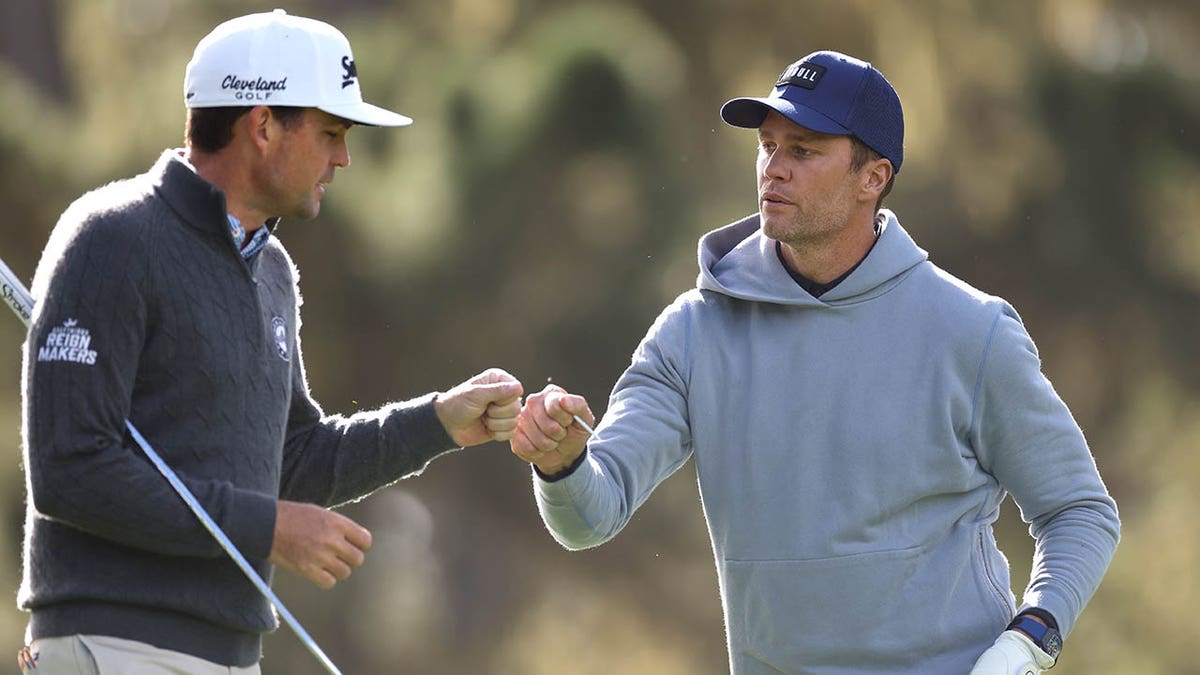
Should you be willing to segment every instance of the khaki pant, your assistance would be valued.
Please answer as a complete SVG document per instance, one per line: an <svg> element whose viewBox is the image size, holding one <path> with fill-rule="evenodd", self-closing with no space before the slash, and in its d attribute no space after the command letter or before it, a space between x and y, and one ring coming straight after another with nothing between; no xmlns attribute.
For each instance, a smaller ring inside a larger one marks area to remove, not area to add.
<svg viewBox="0 0 1200 675"><path fill-rule="evenodd" d="M224 666L179 652L162 649L141 642L99 635L74 635L65 637L37 639L30 646L30 652L36 656L36 669L21 671L30 675L262 675L258 665L246 668Z"/></svg>

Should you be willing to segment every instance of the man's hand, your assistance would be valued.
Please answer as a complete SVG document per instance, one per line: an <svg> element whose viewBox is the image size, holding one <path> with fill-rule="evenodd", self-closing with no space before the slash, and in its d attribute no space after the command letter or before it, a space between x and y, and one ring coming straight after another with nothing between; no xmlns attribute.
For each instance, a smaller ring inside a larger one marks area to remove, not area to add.
<svg viewBox="0 0 1200 675"><path fill-rule="evenodd" d="M314 504L279 500L277 504L275 534L269 560L275 565L306 578L324 589L330 589L339 581L349 577L353 568L361 567L365 559L365 552L370 549L372 538L370 532L350 519Z"/></svg>
<svg viewBox="0 0 1200 675"><path fill-rule="evenodd" d="M517 423L523 389L521 383L513 376L501 369L491 368L444 393L439 393L434 403L437 416L455 443L462 447L467 447L493 440L501 441L511 439Z"/></svg>
<svg viewBox="0 0 1200 675"><path fill-rule="evenodd" d="M578 415L590 425L595 425L595 419L585 399L581 396L570 394L557 385L548 385L541 392L528 397L521 411L511 443L512 452L523 461L535 464L542 473L551 476L570 466L584 450L589 436L587 431L574 422L573 415Z"/></svg>
<svg viewBox="0 0 1200 675"><path fill-rule="evenodd" d="M992 646L982 654L971 671L969 675L1039 675L1054 665L1055 660L1039 648L1024 634L1015 630L1005 630Z"/></svg>

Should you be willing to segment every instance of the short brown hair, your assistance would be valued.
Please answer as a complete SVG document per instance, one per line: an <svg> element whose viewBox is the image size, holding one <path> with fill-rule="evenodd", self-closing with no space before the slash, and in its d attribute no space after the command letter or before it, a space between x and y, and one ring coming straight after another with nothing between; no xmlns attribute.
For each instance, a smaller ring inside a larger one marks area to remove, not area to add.
<svg viewBox="0 0 1200 675"><path fill-rule="evenodd" d="M233 129L235 122L253 108L242 106L230 107L192 108L188 110L185 134L185 142L188 147L202 152L211 153L219 151L228 145L233 137ZM285 128L291 129L298 123L305 108L285 106L270 106L271 114L278 118Z"/></svg>
<svg viewBox="0 0 1200 675"><path fill-rule="evenodd" d="M852 152L850 168L851 172L857 171L863 168L867 162L881 159L882 155L872 149L855 136L850 136L850 140L852 145ZM893 187L895 180L895 173L894 170L887 184L882 191L875 207L876 211L881 208L884 198L889 194Z"/></svg>

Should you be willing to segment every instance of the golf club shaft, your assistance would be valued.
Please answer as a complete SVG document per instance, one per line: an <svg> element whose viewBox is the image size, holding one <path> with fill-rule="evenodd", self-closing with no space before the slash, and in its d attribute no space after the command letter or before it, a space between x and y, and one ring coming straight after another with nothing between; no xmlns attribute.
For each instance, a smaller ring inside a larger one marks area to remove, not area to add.
<svg viewBox="0 0 1200 675"><path fill-rule="evenodd" d="M578 415L573 415L573 420L577 423L586 431L591 435L595 435L593 428Z"/></svg>
<svg viewBox="0 0 1200 675"><path fill-rule="evenodd" d="M209 532L263 595L269 600L307 648L331 675L341 675L340 671L287 609L267 584L245 558L172 469L163 460L130 421L126 420L125 424L136 443ZM20 280L4 262L0 259L0 292L6 302L28 327L30 323L34 305L32 296Z"/></svg>
<svg viewBox="0 0 1200 675"><path fill-rule="evenodd" d="M0 259L0 291L5 301L27 327L30 323L33 309L33 301L31 296L19 279L4 262Z"/></svg>

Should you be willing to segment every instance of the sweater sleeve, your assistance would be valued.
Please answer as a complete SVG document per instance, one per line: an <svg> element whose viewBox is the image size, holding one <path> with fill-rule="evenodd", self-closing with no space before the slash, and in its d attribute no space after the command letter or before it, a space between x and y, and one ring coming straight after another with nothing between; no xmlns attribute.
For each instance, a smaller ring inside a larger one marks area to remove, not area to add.
<svg viewBox="0 0 1200 675"><path fill-rule="evenodd" d="M51 519L102 538L147 551L170 555L211 557L222 555L221 549L164 478L133 443L125 427L132 405L142 346L147 338L151 303L147 300L145 252L135 228L115 214L88 217L76 226L70 209L54 232L39 265L33 291L38 300L24 352L25 451L30 493L36 516ZM274 525L274 502L269 496L239 489L227 482L183 477L183 482L234 543L248 556L266 558Z"/></svg>
<svg viewBox="0 0 1200 675"><path fill-rule="evenodd" d="M565 547L573 550L599 546L620 532L654 489L686 462L692 453L687 411L686 369L687 321L683 304L676 303L663 312L633 355L632 362L616 383L606 413L588 443L587 460L566 477L549 481L534 473L534 491L540 514L554 538Z"/></svg>
<svg viewBox="0 0 1200 675"><path fill-rule="evenodd" d="M1035 346L1014 311L1005 304L995 321L981 373L975 412L976 449L982 464L1013 497L1036 542L1031 578L1024 594L1024 606L1037 606L1048 610L1058 621L1063 635L1070 634L1076 619L1097 588L1113 556L1119 537L1120 526L1116 505L1104 485L1080 428L1043 373Z"/></svg>
<svg viewBox="0 0 1200 675"><path fill-rule="evenodd" d="M297 363L293 371L291 404L284 448L280 498L333 506L357 499L407 476L419 473L437 456L457 448L438 418L434 408L434 393L407 401L389 404L375 410L359 412L349 416L325 415L308 388L298 334L296 344Z"/></svg>

